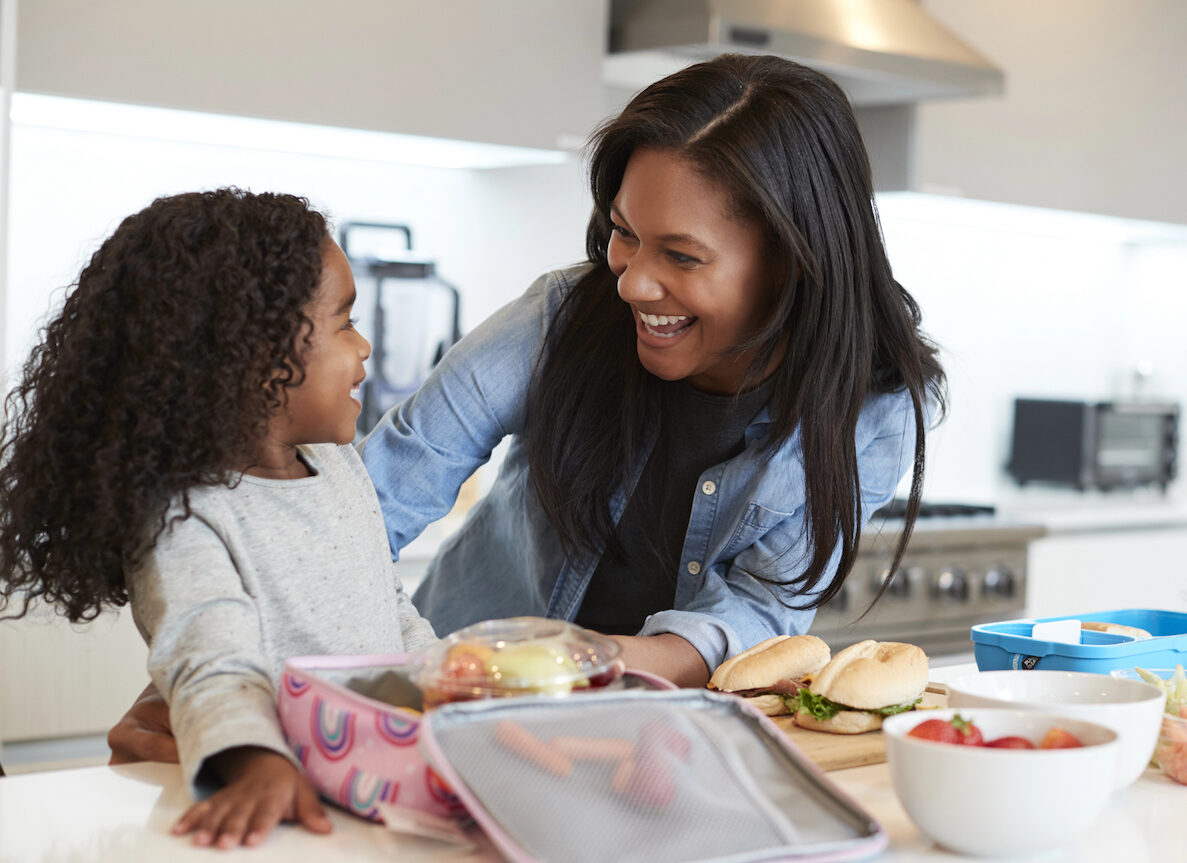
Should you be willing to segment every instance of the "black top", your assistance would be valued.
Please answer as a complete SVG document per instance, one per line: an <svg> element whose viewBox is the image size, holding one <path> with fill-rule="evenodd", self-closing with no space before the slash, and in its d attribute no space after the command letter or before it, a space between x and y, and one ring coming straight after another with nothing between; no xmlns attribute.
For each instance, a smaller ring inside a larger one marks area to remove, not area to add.
<svg viewBox="0 0 1187 863"><path fill-rule="evenodd" d="M605 634L637 634L649 614L673 608L677 576L691 509L704 471L739 454L745 447L745 429L771 395L771 381L739 397L703 393L684 381L660 383L660 435L618 524L618 535L627 559L621 560L608 550L596 567L574 622Z"/></svg>

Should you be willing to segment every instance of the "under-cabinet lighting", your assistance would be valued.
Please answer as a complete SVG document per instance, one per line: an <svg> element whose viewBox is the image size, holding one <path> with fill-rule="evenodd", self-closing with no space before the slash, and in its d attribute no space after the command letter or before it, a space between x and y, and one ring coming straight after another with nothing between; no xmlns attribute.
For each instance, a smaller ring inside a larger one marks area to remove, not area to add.
<svg viewBox="0 0 1187 863"><path fill-rule="evenodd" d="M10 116L13 125L58 129L338 158L443 168L478 169L565 163L573 156L566 151L511 146L356 129L53 96L18 92L12 95Z"/></svg>
<svg viewBox="0 0 1187 863"><path fill-rule="evenodd" d="M876 197L881 217L964 227L978 230L1035 236L1064 237L1094 242L1152 244L1164 243L1187 244L1187 226L1158 222L966 198L951 195L908 192L879 192Z"/></svg>

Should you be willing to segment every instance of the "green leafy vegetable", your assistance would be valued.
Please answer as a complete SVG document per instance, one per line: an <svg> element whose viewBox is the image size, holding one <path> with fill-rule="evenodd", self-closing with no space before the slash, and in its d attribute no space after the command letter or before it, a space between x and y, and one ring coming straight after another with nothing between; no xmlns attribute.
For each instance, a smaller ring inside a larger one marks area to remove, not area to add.
<svg viewBox="0 0 1187 863"><path fill-rule="evenodd" d="M922 701L922 696L911 703L899 705L892 705L875 709L856 708L834 702L807 689L801 689L795 695L782 696L790 712L794 713L802 709L818 720L826 720L831 718L841 711L850 710L869 712L887 716L905 712L914 708Z"/></svg>
<svg viewBox="0 0 1187 863"><path fill-rule="evenodd" d="M827 720L846 708L806 689L802 689L798 694L798 708L809 713L818 720Z"/></svg>
<svg viewBox="0 0 1187 863"><path fill-rule="evenodd" d="M918 706L922 700L922 696L913 702L908 704L896 705L888 706L872 712L876 712L886 716L893 715L911 710Z"/></svg>

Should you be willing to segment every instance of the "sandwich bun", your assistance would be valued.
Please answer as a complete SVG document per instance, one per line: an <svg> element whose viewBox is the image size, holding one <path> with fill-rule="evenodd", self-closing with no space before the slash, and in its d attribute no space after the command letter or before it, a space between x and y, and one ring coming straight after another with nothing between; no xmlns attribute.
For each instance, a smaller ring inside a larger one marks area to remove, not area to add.
<svg viewBox="0 0 1187 863"><path fill-rule="evenodd" d="M744 697L746 702L768 716L777 716L786 715L791 712L783 698L774 693Z"/></svg>
<svg viewBox="0 0 1187 863"><path fill-rule="evenodd" d="M1084 621L1081 625L1081 629L1126 636L1136 639L1147 639L1152 637L1151 633L1141 628L1107 622L1093 621Z"/></svg>
<svg viewBox="0 0 1187 863"><path fill-rule="evenodd" d="M811 730L840 734L858 734L882 728L883 715L866 711L845 711L839 712L828 719L820 720L807 711L798 711L794 718L796 726Z"/></svg>
<svg viewBox="0 0 1187 863"><path fill-rule="evenodd" d="M812 680L811 691L834 702L863 710L874 710L889 706L910 703L920 697L926 687L928 678L927 656L918 646L904 643L866 640L849 646L838 653Z"/></svg>
<svg viewBox="0 0 1187 863"><path fill-rule="evenodd" d="M766 640L726 660L714 672L709 681L709 688L727 692L735 692L773 687L781 680L801 680L822 670L829 661L830 651L827 644L816 636L808 635L787 636L781 635Z"/></svg>
<svg viewBox="0 0 1187 863"><path fill-rule="evenodd" d="M837 653L832 659L812 680L809 691L828 700L852 709L842 710L827 719L819 719L803 708L795 713L795 724L806 729L843 734L856 734L879 729L884 721L880 713L870 712L888 707L913 703L921 696L928 682L927 655L917 646L904 643L866 640L852 645Z"/></svg>

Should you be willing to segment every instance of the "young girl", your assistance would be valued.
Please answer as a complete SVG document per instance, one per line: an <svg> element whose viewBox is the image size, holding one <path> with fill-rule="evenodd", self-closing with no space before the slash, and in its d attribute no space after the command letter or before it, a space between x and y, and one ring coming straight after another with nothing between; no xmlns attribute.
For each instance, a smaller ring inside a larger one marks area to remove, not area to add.
<svg viewBox="0 0 1187 863"><path fill-rule="evenodd" d="M285 744L274 707L282 661L290 655L372 653L417 649L435 638L432 628L415 610L395 573L376 495L351 444L360 407L357 396L371 346L353 327L354 283L347 258L328 235L325 219L298 197L227 190L164 197L125 221L94 255L9 396L0 452L0 609L23 614L34 599L49 602L75 622L128 602L150 649L149 671L169 706L184 775L191 790L210 774L226 786L188 810L173 828L201 845L257 845L280 819L298 821L317 833L331 829L314 791Z"/></svg>

